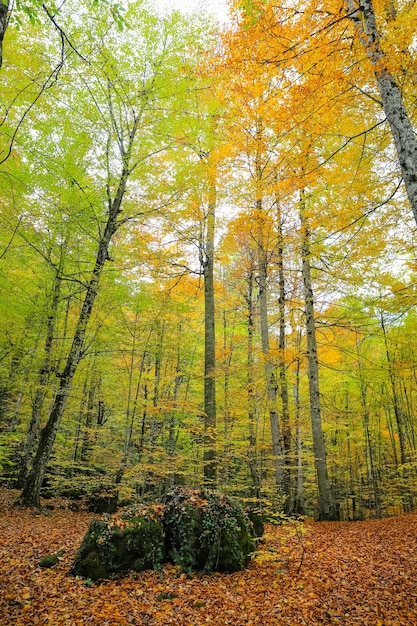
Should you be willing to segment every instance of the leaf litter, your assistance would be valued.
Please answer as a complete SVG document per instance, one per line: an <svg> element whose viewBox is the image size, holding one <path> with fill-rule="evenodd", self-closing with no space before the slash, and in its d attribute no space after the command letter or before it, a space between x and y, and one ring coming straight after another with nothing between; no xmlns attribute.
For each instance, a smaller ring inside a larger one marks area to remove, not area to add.
<svg viewBox="0 0 417 626"><path fill-rule="evenodd" d="M167 564L160 572L129 573L126 577L96 585L68 574L77 549L93 516L85 512L71 512L65 500L54 500L55 508L46 515L12 507L18 493L0 488L0 626L129 626L153 626L160 625L197 626L209 624L221 626L327 626L417 626L417 512L386 519L355 522L314 523L310 521L266 527L265 538L247 569L230 574L184 574L176 567ZM62 555L53 569L45 569L38 565L43 556L60 551Z"/></svg>

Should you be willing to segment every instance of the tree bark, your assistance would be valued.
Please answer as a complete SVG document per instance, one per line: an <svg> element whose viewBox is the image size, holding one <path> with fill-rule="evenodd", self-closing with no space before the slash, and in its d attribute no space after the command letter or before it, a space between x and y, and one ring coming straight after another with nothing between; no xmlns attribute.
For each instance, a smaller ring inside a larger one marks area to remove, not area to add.
<svg viewBox="0 0 417 626"><path fill-rule="evenodd" d="M296 439L297 461L297 476L293 512L299 515L304 514L304 488L303 465L303 443L302 438L301 415L300 388L300 358L297 358L296 363L296 367L294 387L293 387L295 411L296 427Z"/></svg>
<svg viewBox="0 0 417 626"><path fill-rule="evenodd" d="M247 341L247 390L249 433L249 444L248 455L249 465L252 481L252 495L259 503L261 496L261 480L258 467L257 450L257 421L258 411L255 398L254 350L253 352L254 332L254 269L250 266L247 276L247 290L245 296L247 307L247 330L248 334Z"/></svg>
<svg viewBox="0 0 417 626"><path fill-rule="evenodd" d="M23 488L28 474L35 447L40 435L42 414L46 393L47 384L51 375L52 367L52 352L54 343L55 325L56 325L62 280L58 272L55 277L52 300L48 317L43 362L39 372L38 385L32 407L31 417L23 449L16 486L19 490Z"/></svg>
<svg viewBox="0 0 417 626"><path fill-rule="evenodd" d="M7 30L9 15L8 8L9 10L9 4L8 0L1 0L0 3L0 70L2 66L3 56L3 42L6 30Z"/></svg>
<svg viewBox="0 0 417 626"><path fill-rule="evenodd" d="M262 233L258 232L258 277L260 318L262 351L264 360L264 367L267 389L268 407L269 413L275 476L275 480L278 496L283 497L285 492L284 486L283 453L281 435L278 418L277 399L277 384L274 367L271 361L269 341L268 305L267 300L267 255L262 242ZM261 201L257 201L257 205L258 211L262 211L262 205Z"/></svg>
<svg viewBox="0 0 417 626"><path fill-rule="evenodd" d="M377 27L374 9L372 0L361 0L360 5L356 4L355 0L345 0L349 16L355 27L358 36L373 67L381 98L383 109L390 126L396 149L407 194L414 217L417 224L417 138L406 110L401 91L395 79L387 66L388 59L382 48L380 35Z"/></svg>
<svg viewBox="0 0 417 626"><path fill-rule="evenodd" d="M130 174L129 164L134 140L138 129L139 119L135 118L129 137L129 143L127 149L121 155L123 164L117 189L113 199L108 188L108 211L107 220L99 242L94 267L89 281L71 345L63 371L59 376L59 387L54 400L47 424L42 430L38 447L31 470L27 478L20 497L20 503L24 506L32 506L40 509L40 491L48 463L70 391L73 379L82 355L87 327L90 319L104 266L109 257L109 247L111 240L119 225L117 219L121 211L128 178Z"/></svg>
<svg viewBox="0 0 417 626"><path fill-rule="evenodd" d="M392 358L389 348L384 316L382 311L380 315L381 326L383 334L385 351L386 353L388 372L391 390L391 398L397 429L400 451L400 456L403 476L406 480L408 473L407 467L408 457L406 450L406 440L404 426L403 412L400 406L395 377L395 364ZM407 490L402 487L401 489L403 497L404 510L407 512L413 509L413 500L411 494Z"/></svg>
<svg viewBox="0 0 417 626"><path fill-rule="evenodd" d="M204 321L205 337L204 394L204 452L203 460L204 482L213 486L216 482L216 426L217 422L216 407L216 386L215 369L216 364L215 353L215 313L214 290L214 246L215 224L216 188L214 165L209 161L208 184L209 188L208 207L206 222L206 236L204 254L204 291L205 313Z"/></svg>
<svg viewBox="0 0 417 626"><path fill-rule="evenodd" d="M277 225L278 235L277 258L279 289L279 299L278 303L279 315L279 350L278 355L279 387L281 400L282 422L282 440L284 460L284 469L283 486L285 491L286 499L284 509L286 513L290 513L292 505L291 488L291 434L289 410L289 399L287 375L287 371L285 357L286 345L285 322L285 308L286 300L285 285L284 262L284 244L282 222L282 214L278 199L277 199Z"/></svg>
<svg viewBox="0 0 417 626"><path fill-rule="evenodd" d="M302 272L305 304L308 362L308 370L310 405L314 454L318 488L319 520L334 520L339 518L338 512L334 502L333 496L329 481L324 438L322 427L317 347L316 338L316 330L314 310L314 302L311 277L310 252L310 237L305 214L305 197L302 191L300 202L300 216L302 235Z"/></svg>

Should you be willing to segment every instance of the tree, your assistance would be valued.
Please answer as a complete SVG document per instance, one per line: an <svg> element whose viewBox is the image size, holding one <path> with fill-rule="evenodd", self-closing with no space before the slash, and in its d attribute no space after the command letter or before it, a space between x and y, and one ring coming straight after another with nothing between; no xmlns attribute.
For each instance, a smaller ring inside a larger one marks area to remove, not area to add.
<svg viewBox="0 0 417 626"><path fill-rule="evenodd" d="M326 454L321 417L321 405L319 385L319 378L314 303L311 278L310 245L310 235L308 222L306 217L305 194L303 189L300 199L300 219L302 234L302 272L304 292L306 325L310 403L310 409L314 451L314 460L317 476L318 492L319 520L334 520L340 518L337 509L331 489L328 475Z"/></svg>
<svg viewBox="0 0 417 626"><path fill-rule="evenodd" d="M389 123L398 157L406 190L414 218L417 224L417 138L409 115L406 109L400 86L390 68L391 61L383 49L381 38L377 25L376 17L372 0L364 0L359 4L354 0L346 0L346 4L348 15L355 27L357 37L364 48L368 58L371 62L380 93L382 107Z"/></svg>
<svg viewBox="0 0 417 626"><path fill-rule="evenodd" d="M110 245L117 231L130 220L139 216L143 209L133 209L131 214L122 217L123 205L130 180L135 176L138 182L145 183L147 171L145 165L153 156L166 148L166 143L161 143L154 127L153 110L158 99L166 100L168 77L173 79L178 50L166 46L166 37L172 24L164 23L160 33L154 17L141 10L142 30L150 38L146 46L139 50L135 79L130 74L127 79L121 76L109 49L100 50L96 65L90 66L88 79L96 92L90 91L100 125L98 129L105 142L104 152L99 143L97 148L102 168L99 172L99 180L103 179L104 187L101 191L101 204L105 199L107 206L106 211L99 221L96 254L91 272L86 282L84 296L64 368L59 374L59 388L55 396L47 424L42 430L39 444L32 466L21 495L21 502L25 505L39 506L40 489L75 374L83 354L86 334L105 265L110 259ZM148 55L151 42L160 47L158 59L152 58L152 64ZM154 69L151 74L147 67L150 62ZM156 208L160 207L160 199L156 196ZM91 69L96 69L97 75L91 75ZM164 79L160 76L164 69Z"/></svg>
<svg viewBox="0 0 417 626"><path fill-rule="evenodd" d="M201 264L203 268L204 284L205 318L204 324L205 340L204 379L204 429L205 433L204 472L204 477L207 484L216 484L216 453L215 449L217 417L216 404L216 373L215 309L214 290L214 267L215 233L216 183L216 165L213 161L213 157L209 155L207 179L208 191L205 244L201 260Z"/></svg>

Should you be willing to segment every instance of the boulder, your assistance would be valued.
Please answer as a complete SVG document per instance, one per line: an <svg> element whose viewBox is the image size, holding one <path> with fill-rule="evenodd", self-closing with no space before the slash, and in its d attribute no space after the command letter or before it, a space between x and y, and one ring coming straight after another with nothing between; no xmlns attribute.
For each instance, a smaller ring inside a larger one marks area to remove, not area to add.
<svg viewBox="0 0 417 626"><path fill-rule="evenodd" d="M145 507L132 507L111 516L107 514L98 519L92 521L76 555L72 568L72 573L95 581L119 576L130 570L141 571L149 568L158 569L165 560L169 560L187 572L194 570L231 572L241 570L247 565L255 548L256 536L260 529L256 529L239 502L228 496L208 489L194 490L176 487L162 497L163 504Z"/></svg>
<svg viewBox="0 0 417 626"><path fill-rule="evenodd" d="M163 496L162 500L165 507L162 518L164 528L167 554L174 564L180 565L184 571L196 570L229 572L241 570L247 565L255 548L253 528L241 505L231 497L208 489L194 490L175 488Z"/></svg>
<svg viewBox="0 0 417 626"><path fill-rule="evenodd" d="M164 535L159 511L154 507L135 507L111 516L105 515L100 519L92 521L76 555L72 568L72 573L95 581L102 579L117 577L129 570L140 571L151 568L158 569L164 561L165 555Z"/></svg>

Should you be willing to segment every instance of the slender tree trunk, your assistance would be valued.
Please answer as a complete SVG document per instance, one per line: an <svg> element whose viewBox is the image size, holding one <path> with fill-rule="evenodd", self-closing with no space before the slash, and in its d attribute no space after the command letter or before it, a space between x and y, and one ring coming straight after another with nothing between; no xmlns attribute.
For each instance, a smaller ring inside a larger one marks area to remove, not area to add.
<svg viewBox="0 0 417 626"><path fill-rule="evenodd" d="M395 377L395 365L392 359L391 354L389 349L384 317L381 311L380 319L384 340L384 344L386 355L391 391L391 400L394 412L395 419L397 427L400 449L401 462L404 466L407 462L406 446L402 414L397 393Z"/></svg>
<svg viewBox="0 0 417 626"><path fill-rule="evenodd" d="M358 36L373 67L381 98L383 109L390 126L396 149L406 190L416 223L417 223L417 139L412 124L405 107L400 88L388 68L388 58L382 49L380 35L378 31L373 4L373 0L361 0L359 4L354 0L346 0L347 9L351 20L354 24Z"/></svg>
<svg viewBox="0 0 417 626"><path fill-rule="evenodd" d="M36 444L39 438L41 427L42 412L47 390L47 384L51 375L52 365L52 353L54 342L54 336L60 298L61 286L62 280L58 272L55 277L52 300L48 317L43 362L39 372L38 383L32 407L31 417L21 458L17 482L17 488L22 489L25 483L29 470Z"/></svg>
<svg viewBox="0 0 417 626"><path fill-rule="evenodd" d="M257 416L258 412L256 404L255 395L254 356L253 350L254 332L254 304L253 300L254 272L252 267L248 270L247 281L247 290L245 296L247 307L247 330L248 334L247 341L247 389L249 446L248 453L249 465L252 481L252 495L259 503L261 496L261 481L258 467L257 450Z"/></svg>
<svg viewBox="0 0 417 626"><path fill-rule="evenodd" d="M169 425L168 437L166 449L169 457L173 458L175 456L177 435L176 430L176 416L179 394L181 385L184 379L181 366L181 346L182 326L180 321L177 328L177 335L178 339L177 348L176 366L175 373L173 399L173 409L170 416Z"/></svg>
<svg viewBox="0 0 417 626"><path fill-rule="evenodd" d="M228 323L226 310L224 308L223 313L223 351L224 359L223 366L224 376L223 380L224 416L224 438L222 470L221 482L226 485L229 485L230 473L230 460L233 455L232 433L233 421L231 416L229 396L230 374L230 368L232 360L233 348L233 338L231 338L228 346L228 337L227 333Z"/></svg>
<svg viewBox="0 0 417 626"><path fill-rule="evenodd" d="M404 479L407 480L408 474L407 465L408 459L406 451L406 442L403 419L403 413L401 409L397 392L395 377L395 366L389 349L384 317L381 311L380 317L386 354L391 391L391 399L396 423L400 449L400 455L402 467L402 474ZM403 502L405 511L413 510L413 501L412 496L406 488L402 487L401 489Z"/></svg>
<svg viewBox="0 0 417 626"><path fill-rule="evenodd" d="M77 460L78 456L78 452L80 444L81 431L85 413L85 407L87 402L88 390L88 382L89 376L88 372L83 385L83 390L79 409L78 418L75 436L73 456L73 463L75 464Z"/></svg>
<svg viewBox="0 0 417 626"><path fill-rule="evenodd" d="M359 339L356 335L356 349L358 365L359 381L363 415L363 423L365 439L365 455L368 479L368 484L371 489L369 500L373 500L375 505L376 516L381 518L381 507L380 494L377 474L376 474L373 448L369 422L369 411L367 397L367 388L363 373L363 367L359 349Z"/></svg>
<svg viewBox="0 0 417 626"><path fill-rule="evenodd" d="M324 437L322 427L317 347L316 340L316 330L314 310L314 302L311 277L310 252L310 238L305 211L305 201L304 194L302 191L300 203L300 217L302 233L302 272L305 304L308 362L308 371L311 419L316 473L317 477L318 491L319 520L332 520L340 518L335 505L328 475Z"/></svg>
<svg viewBox="0 0 417 626"><path fill-rule="evenodd" d="M157 444L158 437L161 429L160 420L160 411L155 410L158 408L160 400L160 388L161 370L163 347L165 331L165 322L160 323L159 319L156 326L157 328L157 343L155 347L154 369L153 392L152 404L154 411L152 411L150 418L149 462L150 464L154 463L155 448Z"/></svg>
<svg viewBox="0 0 417 626"><path fill-rule="evenodd" d="M94 410L96 397L97 383L95 372L96 366L94 360L92 368L92 375L90 381L87 399L87 405L85 415L85 420L83 437L80 456L81 463L88 463L90 460L93 448L93 443L94 439L93 428Z"/></svg>
<svg viewBox="0 0 417 626"><path fill-rule="evenodd" d="M294 402L295 408L296 430L297 462L297 474L296 489L294 505L294 513L299 514L304 514L304 488L303 465L303 444L302 437L301 414L300 389L300 359L297 357L294 388Z"/></svg>
<svg viewBox="0 0 417 626"><path fill-rule="evenodd" d="M40 507L39 496L46 469L52 450L76 370L80 361L88 322L90 318L99 283L100 276L107 256L110 239L113 233L112 229L106 229L108 235L101 240L92 277L88 286L81 312L78 321L72 344L64 370L60 375L60 382L58 391L56 395L47 424L42 430L37 452L35 456L32 468L27 478L20 498L22 505Z"/></svg>
<svg viewBox="0 0 417 626"><path fill-rule="evenodd" d="M209 157L208 187L209 186L208 208L206 220L206 235L203 266L204 270L204 291L205 313L204 321L205 337L204 391L204 449L203 464L204 480L206 484L212 485L216 484L216 426L217 422L216 409L216 385L215 368L216 364L215 353L215 313L214 290L214 247L215 225L216 190L215 169Z"/></svg>
<svg viewBox="0 0 417 626"><path fill-rule="evenodd" d="M126 425L125 438L122 458L114 481L116 485L120 484L122 480L128 463L129 455L133 434L135 421L137 413L138 402L142 381L142 376L145 369L145 364L149 342L153 329L150 329L142 355L139 370L139 374L136 386L134 398L132 403L133 380L135 359L136 345L137 325L138 315L136 314L135 319L133 337L131 356L131 360L129 370L129 380L128 399L126 411Z"/></svg>
<svg viewBox="0 0 417 626"><path fill-rule="evenodd" d="M98 291L101 275L105 264L109 257L109 248L110 242L118 227L117 219L122 207L122 202L125 194L127 181L130 173L129 165L133 144L138 127L139 119L136 117L129 136L129 144L127 150L122 153L123 166L116 193L112 199L108 187L108 217L99 242L95 263L87 288L73 338L72 344L63 370L59 377L59 387L53 403L47 424L42 430L39 443L30 473L27 478L20 497L20 503L24 506L40 507L40 491L48 463L70 391L73 379L82 356L86 332Z"/></svg>
<svg viewBox="0 0 417 626"><path fill-rule="evenodd" d="M290 513L292 505L291 472L291 434L289 410L289 399L286 361L285 357L286 345L286 339L285 326L286 322L285 315L286 296L285 289L284 260L284 243L282 221L282 214L278 199L277 201L277 225L278 235L277 258L279 289L279 300L278 304L279 312L279 344L278 363L282 417L282 440L284 460L284 468L283 485L286 497L284 509L286 513Z"/></svg>
<svg viewBox="0 0 417 626"><path fill-rule="evenodd" d="M285 493L284 484L283 454L281 434L279 425L277 403L277 384L274 365L271 360L269 341L268 305L267 300L267 254L262 243L262 232L258 233L258 277L260 318L262 350L264 361L264 368L266 380L268 405L272 444L272 451L274 463L275 480L278 496L284 497ZM260 201L258 201L258 210L262 212L262 206Z"/></svg>

